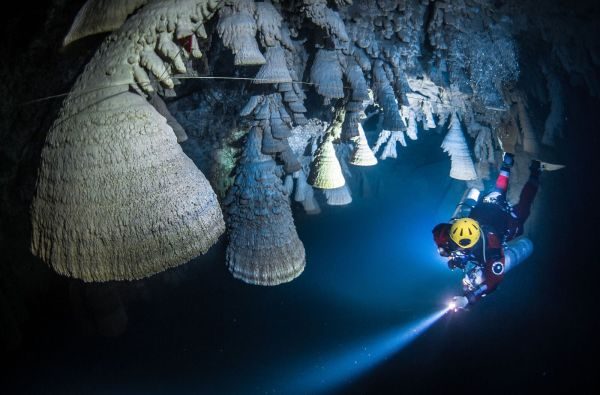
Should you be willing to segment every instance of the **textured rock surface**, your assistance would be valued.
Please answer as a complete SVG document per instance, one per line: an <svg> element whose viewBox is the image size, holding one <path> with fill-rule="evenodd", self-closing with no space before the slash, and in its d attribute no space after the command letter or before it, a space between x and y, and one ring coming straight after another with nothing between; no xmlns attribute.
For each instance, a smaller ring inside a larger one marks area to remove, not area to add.
<svg viewBox="0 0 600 395"><path fill-rule="evenodd" d="M67 35L63 41L63 45L67 45L84 37L95 34L113 31L117 29L124 23L126 19L134 10L147 2L149 0L87 0L77 15Z"/></svg>
<svg viewBox="0 0 600 395"><path fill-rule="evenodd" d="M261 139L259 128L253 127L249 133L244 153L239 165L235 181L226 199L229 242L226 254L227 265L233 276L246 282L259 285L276 285L291 281L303 272L305 264L305 256L304 247L296 232L289 203L289 196L277 172L276 164L270 157L260 153Z"/></svg>
<svg viewBox="0 0 600 395"><path fill-rule="evenodd" d="M215 195L204 176L183 153L166 121L138 95L124 92L89 107L88 112L58 119L49 135L43 152L35 199L32 208L33 234L32 251L60 273L89 281L101 281L141 278L188 261L199 254L207 251L224 230L222 215Z"/></svg>
<svg viewBox="0 0 600 395"><path fill-rule="evenodd" d="M452 117L449 130L441 146L451 157L451 166L450 177L457 179L466 181L476 179L476 174L475 170L464 135L461 128L460 121L454 113Z"/></svg>
<svg viewBox="0 0 600 395"><path fill-rule="evenodd" d="M149 90L135 76L146 68L168 86L172 86L168 70L155 52L140 43L154 42L162 33L160 24L167 20L174 23L180 18L203 18L203 14L196 14L196 3L186 2L177 10L159 3L142 10L104 43L78 80L63 105L60 115L49 132L42 154L35 196L32 205L32 251L59 273L88 281L128 280L142 278L183 263L206 251L224 231L224 222L216 196L206 178L183 153L165 119L142 96L126 91L136 80L142 90ZM141 27L152 28L145 37L140 37ZM172 59L177 60L179 55L175 52Z"/></svg>
<svg viewBox="0 0 600 395"><path fill-rule="evenodd" d="M377 164L377 160L372 150L369 148L365 133L361 125L360 124L358 128L359 132L359 136L355 140L355 144L356 146L351 159L350 163L354 165L361 166L373 166Z"/></svg>
<svg viewBox="0 0 600 395"><path fill-rule="evenodd" d="M569 137L564 134L566 107L563 95L572 85L592 96L598 96L598 27L587 14L589 10L573 5L572 12L564 14L565 5L552 1L541 10L534 2L473 0L455 1L325 1L319 0L256 2L249 0L205 1L181 0L155 0L137 8L144 1L121 3L114 22L97 31L118 29L100 45L99 55L90 63L72 94L83 93L80 105L69 99L58 119L78 114L86 101L94 102L104 95L160 95L189 138L181 147L207 176L221 199L232 184L242 137L253 126L261 126L267 148L262 147L284 171L276 174L293 173L294 197L309 213L320 211L312 187L306 183L317 148L333 115L324 102L347 111L341 134L330 142L338 152L347 140L357 137L364 110L375 119L376 129L367 132L380 135L373 148L380 158L403 157L397 143L409 148L427 130L438 132L446 129L453 113L463 121L465 141L474 150L463 154L475 157L477 183L494 177L502 147L519 153L510 195L517 194L527 175L526 161L537 152L542 156L560 149ZM1 157L4 163L2 197L4 215L12 225L25 215L34 188L27 182L17 182L21 162L35 162L36 152L29 140L42 140L53 112L47 112L43 130L5 134ZM88 59L82 58L56 68L53 74L64 78L64 84L41 91L29 86L29 99L68 90L78 69ZM164 153L160 150L154 161L174 153L173 139L165 136L172 133L151 108L144 116L154 125L148 129L165 133ZM270 54L276 54L280 76L260 85L250 83ZM253 105L244 116L253 115L258 125L245 122L237 114L251 96L269 100L269 106ZM20 92L29 81L41 81L31 73L22 78L4 80L7 91ZM317 76L324 53L329 66L329 79ZM136 111L124 108L114 110L116 131L124 128L118 115ZM41 46L38 41L22 59L34 59ZM186 80L212 76L243 78L234 80ZM136 155L143 153L141 141L129 142ZM5 103L9 115L14 100L10 94ZM73 155L80 151L71 146L60 148ZM2 131L23 130L8 124ZM342 171L346 160L337 154ZM66 26L55 41L60 45ZM176 182L172 175L161 183ZM92 145L78 154L88 155ZM18 76L19 69L6 71ZM123 15L134 13L123 23Z"/></svg>

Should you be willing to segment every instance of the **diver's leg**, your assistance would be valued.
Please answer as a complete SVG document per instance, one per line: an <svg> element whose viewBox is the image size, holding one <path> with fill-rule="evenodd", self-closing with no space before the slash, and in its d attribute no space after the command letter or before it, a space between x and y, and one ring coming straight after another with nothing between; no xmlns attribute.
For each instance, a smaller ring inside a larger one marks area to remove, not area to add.
<svg viewBox="0 0 600 395"><path fill-rule="evenodd" d="M521 192L519 202L514 208L513 210L517 217L519 224L519 231L517 236L523 233L523 226L530 214L532 205L539 187L539 178L541 171L540 161L532 160L530 167L530 175L528 180Z"/></svg>
<svg viewBox="0 0 600 395"><path fill-rule="evenodd" d="M514 155L510 153L506 152L503 157L503 162L498 177L497 177L494 190L504 195L506 194L508 188L508 184L510 175L510 170L514 163Z"/></svg>

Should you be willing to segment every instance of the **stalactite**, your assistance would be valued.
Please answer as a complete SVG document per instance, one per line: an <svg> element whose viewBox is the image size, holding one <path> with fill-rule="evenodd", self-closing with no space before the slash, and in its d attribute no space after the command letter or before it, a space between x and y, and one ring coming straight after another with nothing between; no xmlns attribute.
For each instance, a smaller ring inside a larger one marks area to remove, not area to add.
<svg viewBox="0 0 600 395"><path fill-rule="evenodd" d="M310 74L312 83L315 84L315 88L319 94L323 96L326 100L331 99L344 98L344 93L342 75L342 69L338 59L337 51L321 49L318 50L313 63Z"/></svg>
<svg viewBox="0 0 600 395"><path fill-rule="evenodd" d="M342 126L345 118L345 109L338 109L335 118L332 123L328 128L314 155L314 159L311 165L310 173L308 179L309 184L317 188L326 189L332 189L342 187L345 183L345 179L342 173L342 168L336 154L333 144L334 139L340 138Z"/></svg>
<svg viewBox="0 0 600 395"><path fill-rule="evenodd" d="M312 186L323 189L329 189L338 188L344 185L345 181L340 164L336 156L335 150L332 143L333 139L328 135L319 146L315 155L308 181Z"/></svg>
<svg viewBox="0 0 600 395"><path fill-rule="evenodd" d="M288 83L293 82L287 67L282 47L278 46L268 47L266 54L266 62L260 69L255 77L255 83L263 84Z"/></svg>
<svg viewBox="0 0 600 395"><path fill-rule="evenodd" d="M326 198L328 205L336 206L347 205L351 203L352 199L350 191L347 184L338 188L328 189L324 189L323 192Z"/></svg>
<svg viewBox="0 0 600 395"><path fill-rule="evenodd" d="M358 124L359 136L355 139L356 147L353 153L350 163L357 166L373 166L377 164L377 160L373 152L369 147L362 125L360 123Z"/></svg>
<svg viewBox="0 0 600 395"><path fill-rule="evenodd" d="M302 204L307 213L320 212L313 187L322 188L330 204L351 201L345 179L353 175L346 162L360 166L375 165L378 159L397 158L397 142L406 147L406 137L416 141L420 127L427 131L450 123L442 148L451 156L451 176L480 186L498 156L493 144L497 138L503 150L513 152L520 146L529 154L538 154L535 112L529 112L524 94L515 96L513 90L520 72L515 40L525 22L518 16L519 5L490 1L395 1L303 0L294 2L239 0L156 1L140 0L87 0L65 39L65 44L94 33L114 31L102 45L68 96L44 148L36 195L32 208L33 251L60 273L92 281L140 278L179 264L206 250L224 229L220 209L209 183L179 149L172 134L182 143L188 138L187 123L175 119L160 96L175 96L186 78L218 77L211 102L224 113L244 117L230 128L218 121L206 126L209 131L194 141L196 150L213 153L206 156L229 164L212 173L231 181L213 180L222 197L232 181L233 167L240 180L260 166L269 188ZM587 34L580 45L568 46L573 39L533 14L541 39L549 44L551 59L540 62L551 100L542 143L553 144L563 137L565 73L582 83L591 94L600 90L593 66L600 57ZM275 283L298 275L298 254L282 267L266 269L278 274L261 274L248 268L239 254L229 254L231 271L253 283ZM235 167L239 145L235 135L250 128L251 141L258 139L260 165L245 158ZM366 111L379 119L377 140L371 151L361 126ZM475 169L459 120L460 116L474 142ZM314 89L324 100L325 107L306 100L305 90ZM260 195L252 186L232 186L233 200L239 203L244 188ZM328 105L335 107L335 119L325 131L318 118L329 121ZM253 214L260 223L265 208L257 203ZM226 92L244 99L249 101L242 108ZM139 222L141 208L149 213L147 223ZM167 211L154 207L154 200L162 202ZM203 60L203 71L193 69L200 63L191 58ZM221 55L223 45L234 57ZM245 83L258 68L253 83ZM214 54L216 59L206 59L204 52ZM206 114L193 120L205 123ZM232 252L241 247L232 242ZM291 231L283 238L294 239Z"/></svg>
<svg viewBox="0 0 600 395"><path fill-rule="evenodd" d="M451 166L450 177L461 180L473 180L477 178L474 166L470 156L469 150L458 118L455 113L453 114L449 130L442 144L443 150L449 154L451 158Z"/></svg>
<svg viewBox="0 0 600 395"><path fill-rule="evenodd" d="M256 23L253 17L255 10L254 2L249 0L241 0L231 5L227 5L221 8L219 22L217 28L219 34L225 46L231 50L235 56L234 65L251 65L264 64L266 61L259 49L255 38L257 31Z"/></svg>
<svg viewBox="0 0 600 395"><path fill-rule="evenodd" d="M115 30L122 26L128 16L136 9L147 2L149 0L87 0L83 7L79 11L68 33L63 41L63 47L82 38L99 33L108 32Z"/></svg>
<svg viewBox="0 0 600 395"><path fill-rule="evenodd" d="M261 153L261 130L254 126L249 132L244 153L237 171L235 182L226 199L228 232L230 241L226 253L227 266L234 277L249 283L259 285L276 285L293 280L302 273L305 265L304 247L296 232L291 212L288 195L280 178L275 174L276 164L270 157Z"/></svg>

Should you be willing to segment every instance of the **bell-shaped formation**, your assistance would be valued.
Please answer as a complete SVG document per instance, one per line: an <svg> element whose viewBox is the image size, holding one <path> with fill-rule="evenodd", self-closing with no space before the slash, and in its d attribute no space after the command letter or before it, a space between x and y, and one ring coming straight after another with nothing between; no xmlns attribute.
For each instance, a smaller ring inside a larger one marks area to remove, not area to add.
<svg viewBox="0 0 600 395"><path fill-rule="evenodd" d="M109 32L118 29L132 12L139 7L145 4L149 0L87 0L83 7L79 11L68 33L63 41L63 47L82 38L99 33Z"/></svg>
<svg viewBox="0 0 600 395"><path fill-rule="evenodd" d="M473 180L477 178L477 175L470 154L467 143L465 138L458 118L455 113L453 113L449 131L443 141L441 146L445 152L449 154L451 158L451 166L450 177L460 180Z"/></svg>
<svg viewBox="0 0 600 395"><path fill-rule="evenodd" d="M255 38L257 31L257 26L253 15L255 11L255 5L253 1L245 0L241 0L232 5L226 5L221 8L219 14L219 21L217 27L218 33L222 40L224 45L232 51L235 57L234 62L235 65L264 65L266 61L259 49Z"/></svg>
<svg viewBox="0 0 600 395"><path fill-rule="evenodd" d="M346 79L350 85L352 89L352 94L351 99L354 101L364 101L369 100L368 87L362 70L354 58L347 57L347 64L346 68L344 72Z"/></svg>
<svg viewBox="0 0 600 395"><path fill-rule="evenodd" d="M327 0L303 0L304 5L303 9L307 17L313 21L316 25L320 27L326 32L328 36L332 38L336 44L336 48L343 48L347 46L349 41L349 38L343 21L338 13L327 7Z"/></svg>
<svg viewBox="0 0 600 395"><path fill-rule="evenodd" d="M284 168L287 173L292 173L300 169L301 165L296 155L292 151L289 146L288 138L292 136L290 127L292 120L290 116L286 111L279 93L274 93L267 95L257 95L251 96L248 102L242 109L240 113L243 116L253 116L253 120L251 124L257 126L261 129L262 139L261 150L263 154L273 155L277 154L284 163Z"/></svg>
<svg viewBox="0 0 600 395"><path fill-rule="evenodd" d="M359 136L355 139L356 147L350 161L351 164L359 166L375 166L378 162L373 152L369 147L362 124L358 123Z"/></svg>
<svg viewBox="0 0 600 395"><path fill-rule="evenodd" d="M347 184L343 186L338 188L330 189L324 189L323 192L326 198L327 204L332 206L336 206L347 205L351 203L352 199L350 191Z"/></svg>
<svg viewBox="0 0 600 395"><path fill-rule="evenodd" d="M79 103L85 111L71 113L65 109L50 131L43 150L35 197L32 206L32 251L61 274L88 281L130 280L143 278L186 262L207 250L224 231L224 224L217 198L206 178L182 151L165 119L139 95L127 92L118 93L96 102L94 92L86 95L76 90L63 106L73 111Z"/></svg>
<svg viewBox="0 0 600 395"><path fill-rule="evenodd" d="M327 99L336 99L344 97L342 74L342 69L339 62L337 52L334 50L319 49L316 54L310 73L311 80L319 94Z"/></svg>
<svg viewBox="0 0 600 395"><path fill-rule="evenodd" d="M261 142L260 129L254 126L250 131L243 156L237 170L235 181L224 203L227 207L227 223L230 240L226 253L227 266L234 277L251 284L271 286L291 281L303 272L305 265L305 254L304 247L297 234L291 212L289 197L281 180L276 174L276 163L269 157L260 153Z"/></svg>
<svg viewBox="0 0 600 395"><path fill-rule="evenodd" d="M384 116L383 123L383 129L391 131L402 131L406 130L406 126L401 118L397 100L396 100L393 89L381 64L381 62L377 62L373 69L373 76L376 86L377 101L383 109Z"/></svg>
<svg viewBox="0 0 600 395"><path fill-rule="evenodd" d="M283 50L279 45L271 47L268 47L266 55L266 63L261 68L255 77L254 83L264 84L283 83L291 83L292 79L287 67Z"/></svg>
<svg viewBox="0 0 600 395"><path fill-rule="evenodd" d="M340 163L337 158L334 146L330 137L326 136L317 150L315 154L315 158L311 165L311 169L308 179L308 183L316 188L327 189L332 189L341 187L346 184L342 171Z"/></svg>
<svg viewBox="0 0 600 395"><path fill-rule="evenodd" d="M271 3L267 1L256 3L256 16L257 26L260 33L261 44L265 47L272 47L277 45L283 41L281 31L281 27L283 18Z"/></svg>
<svg viewBox="0 0 600 395"><path fill-rule="evenodd" d="M364 113L361 106L359 111L353 111L349 109L348 104L346 107L346 112L344 121L342 125L341 136L342 140L347 141L351 139L359 136L359 131L358 126L361 122L364 115ZM352 101L348 103L357 103Z"/></svg>

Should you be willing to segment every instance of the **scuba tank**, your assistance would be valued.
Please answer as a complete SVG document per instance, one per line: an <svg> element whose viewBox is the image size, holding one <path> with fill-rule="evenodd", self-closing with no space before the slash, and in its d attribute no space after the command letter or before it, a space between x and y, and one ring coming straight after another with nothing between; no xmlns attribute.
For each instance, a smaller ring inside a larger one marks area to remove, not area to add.
<svg viewBox="0 0 600 395"><path fill-rule="evenodd" d="M471 211L477 204L479 200L481 193L478 189L474 188L469 188L464 194L457 206L451 218L451 222L457 219L469 217Z"/></svg>
<svg viewBox="0 0 600 395"><path fill-rule="evenodd" d="M504 248L505 261L505 265L507 271L516 266L531 255L533 251L533 244L530 239L523 237L513 240L507 243L505 250Z"/></svg>

